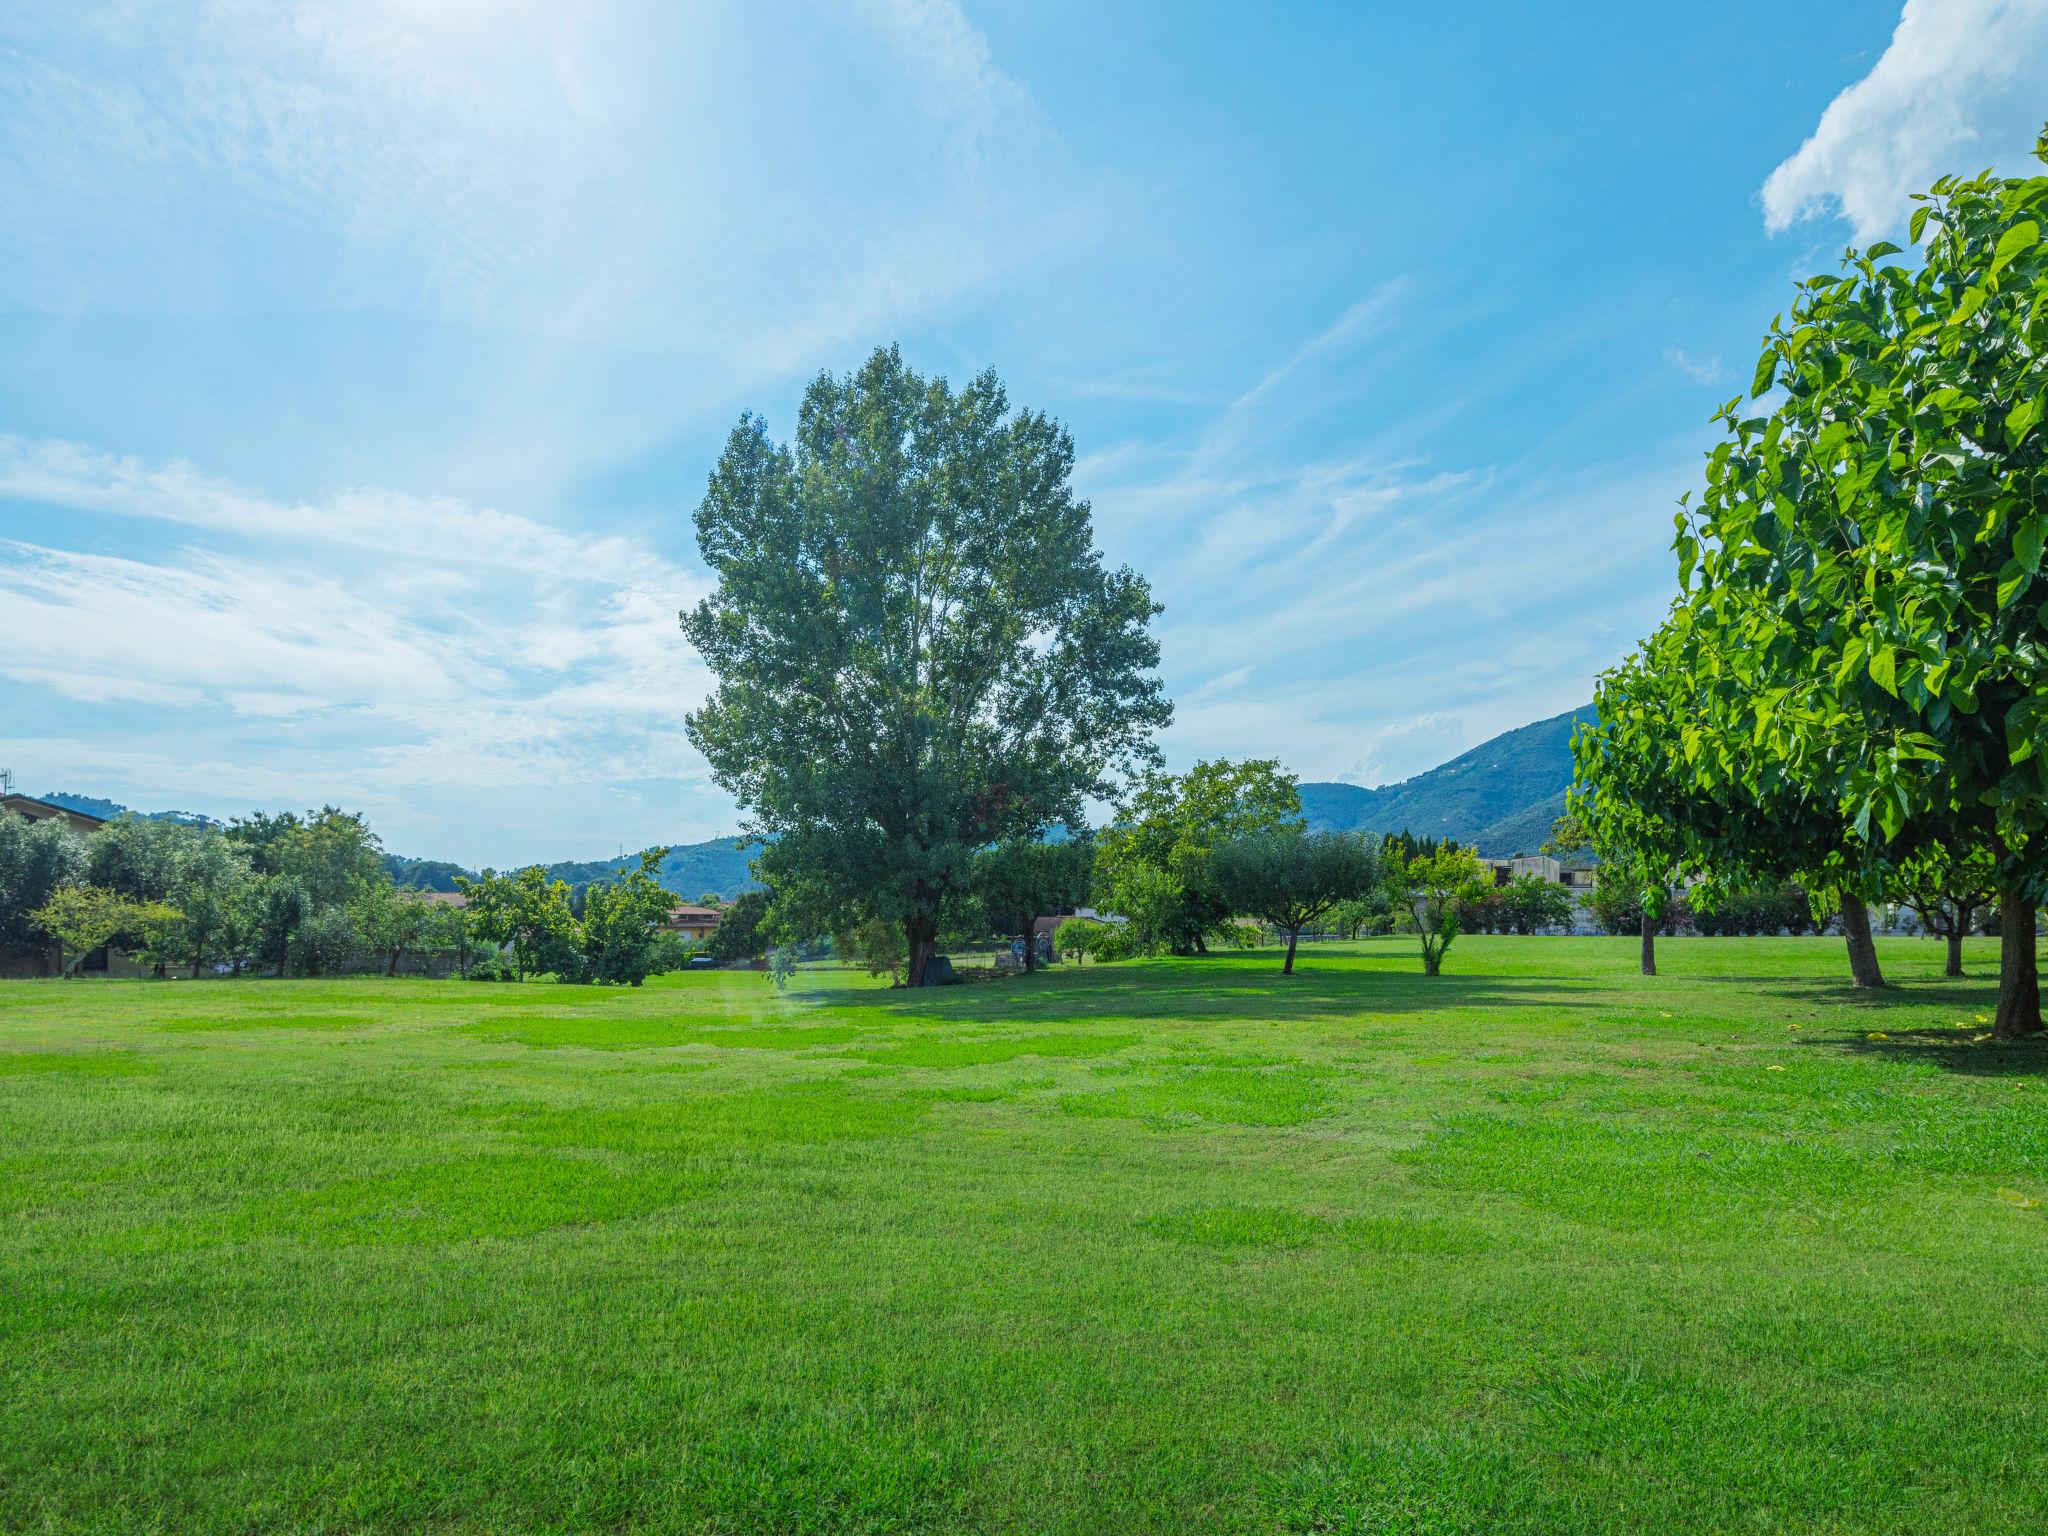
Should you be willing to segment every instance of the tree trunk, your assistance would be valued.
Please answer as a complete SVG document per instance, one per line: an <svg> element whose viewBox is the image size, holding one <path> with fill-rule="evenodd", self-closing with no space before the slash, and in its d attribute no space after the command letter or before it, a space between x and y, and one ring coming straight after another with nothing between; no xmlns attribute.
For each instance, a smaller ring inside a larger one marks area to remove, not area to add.
<svg viewBox="0 0 2048 1536"><path fill-rule="evenodd" d="M2016 1039L2038 1035L2043 1031L2036 952L2036 912L2032 897L2007 890L2000 893L2000 977L1994 1033L2000 1039Z"/></svg>
<svg viewBox="0 0 2048 1536"><path fill-rule="evenodd" d="M1964 976L1963 961L1963 935L1959 924L1946 935L1947 956L1945 974L1949 978L1958 978Z"/></svg>
<svg viewBox="0 0 2048 1536"><path fill-rule="evenodd" d="M1283 965L1283 975L1291 975L1295 958L1299 929L1289 929L1286 953Z"/></svg>
<svg viewBox="0 0 2048 1536"><path fill-rule="evenodd" d="M1840 898L1840 914L1850 965L1853 988L1861 989L1880 989L1886 986L1879 964L1871 929L1868 906L1860 897L1844 892Z"/></svg>
<svg viewBox="0 0 2048 1536"><path fill-rule="evenodd" d="M1657 922L1645 911L1641 920L1641 975L1652 976L1657 975L1655 948Z"/></svg>
<svg viewBox="0 0 2048 1536"><path fill-rule="evenodd" d="M1036 970L1035 942L1035 919L1025 922L1022 935L1024 946L1024 968L1027 974Z"/></svg>
<svg viewBox="0 0 2048 1536"><path fill-rule="evenodd" d="M904 918L905 948L906 952L905 985L912 988L924 986L927 964L936 952L934 924L928 916L918 915Z"/></svg>

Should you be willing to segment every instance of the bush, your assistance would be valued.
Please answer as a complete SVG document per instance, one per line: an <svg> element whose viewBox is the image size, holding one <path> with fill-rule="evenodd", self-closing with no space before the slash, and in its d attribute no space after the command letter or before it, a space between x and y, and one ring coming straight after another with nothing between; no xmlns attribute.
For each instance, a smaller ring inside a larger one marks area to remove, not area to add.
<svg viewBox="0 0 2048 1536"><path fill-rule="evenodd" d="M517 973L511 960L501 952L487 948L471 961L466 978L473 981L506 982L517 980Z"/></svg>
<svg viewBox="0 0 2048 1536"><path fill-rule="evenodd" d="M698 951L698 944L680 934L670 931L663 931L654 935L649 944L647 975L668 974L686 969L691 959Z"/></svg>

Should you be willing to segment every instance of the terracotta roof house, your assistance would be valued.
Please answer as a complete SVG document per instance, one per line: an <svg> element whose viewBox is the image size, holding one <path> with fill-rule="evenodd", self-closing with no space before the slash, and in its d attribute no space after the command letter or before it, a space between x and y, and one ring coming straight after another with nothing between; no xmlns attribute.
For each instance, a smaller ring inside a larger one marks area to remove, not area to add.
<svg viewBox="0 0 2048 1536"><path fill-rule="evenodd" d="M694 941L700 941L709 937L719 924L721 914L718 908L682 904L672 909L666 928Z"/></svg>

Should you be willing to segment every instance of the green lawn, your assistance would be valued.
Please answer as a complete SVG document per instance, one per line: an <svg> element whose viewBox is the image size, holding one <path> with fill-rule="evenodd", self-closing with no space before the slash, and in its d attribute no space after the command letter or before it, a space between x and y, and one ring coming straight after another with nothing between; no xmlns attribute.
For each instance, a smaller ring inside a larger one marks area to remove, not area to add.
<svg viewBox="0 0 2048 1536"><path fill-rule="evenodd" d="M2048 1527L2048 1050L1974 1040L1991 1005L1992 943L1972 945L1972 980L1942 982L1938 943L1885 944L1898 992L1878 1003L1851 996L1838 940L1666 941L1660 978L1634 976L1635 940L1465 938L1430 982L1407 940L1308 947L1291 983L1270 954L1134 964L908 996L820 970L778 995L764 974L695 975L636 991L427 983L0 983L0 1528L9 1531L841 1531L1302 1532L2027 1531Z"/></svg>

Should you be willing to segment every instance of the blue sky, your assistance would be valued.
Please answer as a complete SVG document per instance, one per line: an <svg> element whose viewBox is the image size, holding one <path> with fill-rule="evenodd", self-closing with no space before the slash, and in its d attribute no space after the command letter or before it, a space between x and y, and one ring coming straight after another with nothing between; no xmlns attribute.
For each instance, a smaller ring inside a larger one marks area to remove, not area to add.
<svg viewBox="0 0 2048 1536"><path fill-rule="evenodd" d="M1168 757L1277 755L1304 777L1383 782L1415 773L1503 729L1577 705L1668 600L1670 514L1793 281L1900 222L1904 192L1949 169L2020 168L2048 103L2048 0L1831 0L1827 5L1200 5L892 0L706 6L458 0L99 5L17 0L0 11L0 756L26 790L68 789L221 814L335 801L365 809L393 849L478 863L597 855L738 825L681 729L709 682L673 620L705 588L688 521L726 431L749 408L786 433L805 380L897 340L915 366L959 377L985 366L1072 428L1103 548L1153 579L1175 721Z"/></svg>

